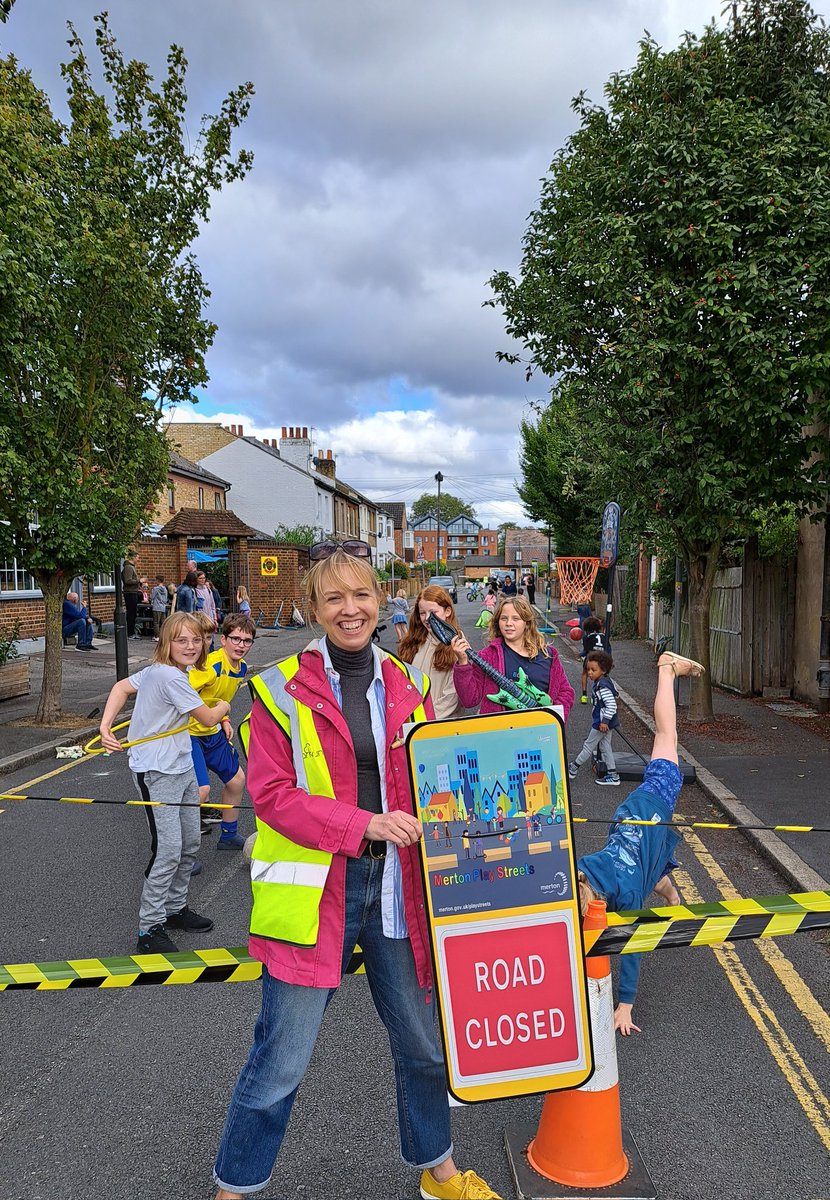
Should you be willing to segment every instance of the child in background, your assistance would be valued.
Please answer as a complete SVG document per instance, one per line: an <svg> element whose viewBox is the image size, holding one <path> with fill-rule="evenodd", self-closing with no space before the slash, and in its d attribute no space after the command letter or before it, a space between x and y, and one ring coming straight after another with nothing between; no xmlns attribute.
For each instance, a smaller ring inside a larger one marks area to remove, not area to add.
<svg viewBox="0 0 830 1200"><path fill-rule="evenodd" d="M214 772L223 783L222 804L232 806L221 810L221 825L218 849L227 851L241 849L245 840L237 831L240 800L245 786L245 774L232 743L233 729L229 719L226 715L219 724L202 722L197 718L191 719L190 726L193 761L202 805L208 801L210 794L209 770ZM190 672L189 681L205 703L211 705L221 699L230 704L249 670L243 656L253 643L255 636L255 627L251 619L240 614L233 614L225 618L220 631L220 649L209 654L202 668L194 667Z"/></svg>
<svg viewBox="0 0 830 1200"><path fill-rule="evenodd" d="M391 605L393 615L392 621L398 644L402 641L406 635L409 616L409 608L407 595L405 590L399 586Z"/></svg>
<svg viewBox="0 0 830 1200"><path fill-rule="evenodd" d="M247 590L244 586L240 585L236 591L236 598L237 610L240 615L251 618L251 606L249 596Z"/></svg>
<svg viewBox="0 0 830 1200"><path fill-rule="evenodd" d="M579 767L590 760L598 747L607 768L607 774L594 780L601 786L619 786L620 781L611 744L611 731L619 726L616 688L608 676L613 667L613 660L610 654L602 650L593 650L586 656L586 672L592 683L592 728L578 755L568 766L569 779L576 779Z"/></svg>
<svg viewBox="0 0 830 1200"><path fill-rule="evenodd" d="M155 584L151 590L150 597L154 630L154 641L159 642L160 630L166 614L169 596L168 589L165 583L163 575L157 575Z"/></svg>
<svg viewBox="0 0 830 1200"><path fill-rule="evenodd" d="M610 641L602 632L602 623L599 618L591 616L586 618L582 626L583 632L581 657L583 661L581 680L581 703L585 704L588 700L587 693L588 672L586 659L589 653L594 650L604 650L607 654L611 653Z"/></svg>
<svg viewBox="0 0 830 1200"><path fill-rule="evenodd" d="M113 721L130 697L137 696L126 739L137 744L128 747L129 763L140 798L159 807L144 807L153 845L140 901L138 951L144 953L165 953L177 950L165 927L204 932L213 928L213 921L191 910L187 904L191 871L200 842L198 785L194 774L188 725L189 715L207 725L225 718L230 707L224 699L209 708L188 682L187 670L205 663L205 649L202 629L192 614L176 613L163 624L150 666L115 684L107 700L100 726L102 747L113 752L125 749L112 732Z"/></svg>
<svg viewBox="0 0 830 1200"><path fill-rule="evenodd" d="M608 843L603 850L580 857L577 862L581 910L584 916L589 900L603 898L609 911L618 912L640 909L654 890L668 906L679 904L680 898L669 872L676 864L672 856L681 836L670 824L683 778L678 766L674 676L699 676L704 670L700 663L666 651L658 660L658 680L654 706L655 731L651 759L644 772L643 781L616 810L610 827ZM633 1022L632 1015L640 968L640 955L621 956L618 1003L615 1012L615 1028L623 1035L641 1031ZM662 824L619 824L626 820L658 822Z"/></svg>

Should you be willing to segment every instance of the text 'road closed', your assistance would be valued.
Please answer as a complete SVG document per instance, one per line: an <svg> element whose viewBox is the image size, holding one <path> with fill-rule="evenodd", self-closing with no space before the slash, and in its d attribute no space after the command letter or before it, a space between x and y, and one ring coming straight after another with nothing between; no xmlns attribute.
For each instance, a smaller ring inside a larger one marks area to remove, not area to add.
<svg viewBox="0 0 830 1200"><path fill-rule="evenodd" d="M573 1062L579 1056L579 1040L574 1008L572 966L567 925L562 921L532 927L453 934L442 943L449 977L452 981L452 1011L459 1070L464 1077L541 1068L549 1064Z"/></svg>

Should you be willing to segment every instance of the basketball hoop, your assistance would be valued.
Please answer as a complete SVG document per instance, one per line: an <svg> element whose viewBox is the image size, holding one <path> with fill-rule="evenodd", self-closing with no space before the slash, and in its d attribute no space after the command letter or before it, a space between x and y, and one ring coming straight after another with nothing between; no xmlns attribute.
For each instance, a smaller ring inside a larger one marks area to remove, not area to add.
<svg viewBox="0 0 830 1200"><path fill-rule="evenodd" d="M560 600L563 605L591 604L594 586L599 566L599 557L567 557L557 556L557 565L560 583Z"/></svg>

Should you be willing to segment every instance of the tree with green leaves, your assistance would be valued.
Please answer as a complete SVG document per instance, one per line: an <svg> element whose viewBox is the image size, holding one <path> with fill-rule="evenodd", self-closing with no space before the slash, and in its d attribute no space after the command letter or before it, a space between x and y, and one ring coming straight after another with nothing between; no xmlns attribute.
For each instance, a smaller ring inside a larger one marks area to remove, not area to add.
<svg viewBox="0 0 830 1200"><path fill-rule="evenodd" d="M499 524L496 529L497 535L497 550L498 554L505 554L506 534L509 529L519 529L518 523L511 521L506 521Z"/></svg>
<svg viewBox="0 0 830 1200"><path fill-rule="evenodd" d="M809 432L829 417L826 390L830 343L830 34L803 0L755 0L734 5L725 28L709 25L700 37L687 32L677 48L664 52L647 34L632 70L609 77L603 107L580 95L573 104L580 126L554 159L526 233L520 279L497 273L491 283L511 334L523 344L527 371L541 370L572 398L581 427L604 432L606 477L629 522L666 529L676 540L689 572L691 654L709 664L709 607L723 539L752 533L758 511L790 503L798 516L825 506L827 441ZM691 719L712 717L709 675L692 687Z"/></svg>
<svg viewBox="0 0 830 1200"><path fill-rule="evenodd" d="M274 531L274 537L276 541L281 543L308 547L314 544L318 539L318 532L313 526L300 524L289 527L283 524L279 524Z"/></svg>
<svg viewBox="0 0 830 1200"><path fill-rule="evenodd" d="M601 447L590 448L590 431L581 428L576 410L565 389L557 388L550 404L541 408L536 421L523 419L520 424L521 447L520 462L522 477L517 490L529 517L544 524L550 531L557 553L572 556L593 556L599 553L602 514L605 503L602 490L604 473Z"/></svg>
<svg viewBox="0 0 830 1200"><path fill-rule="evenodd" d="M442 527L460 515L476 520L475 509L468 503L450 493L442 492L440 496L440 519ZM429 515L436 515L439 511L439 498L437 493L424 493L410 506L410 520L415 521Z"/></svg>
<svg viewBox="0 0 830 1200"><path fill-rule="evenodd" d="M165 80L156 88L145 64L123 59L103 14L95 21L107 95L96 92L82 42L70 24L70 60L61 67L68 91L68 125L54 116L48 99L13 56L0 59L0 556L16 557L37 579L46 607L46 655L38 721L55 722L61 707L61 606L72 576L111 570L136 535L166 478L169 450L160 421L163 408L195 397L194 388L207 382L205 355L216 329L203 315L209 293L189 248L208 215L211 194L247 173L253 159L247 151L232 154L231 137L248 112L253 86L245 83L227 96L218 115L204 118L193 147L186 129L186 61L180 47L170 47Z"/></svg>

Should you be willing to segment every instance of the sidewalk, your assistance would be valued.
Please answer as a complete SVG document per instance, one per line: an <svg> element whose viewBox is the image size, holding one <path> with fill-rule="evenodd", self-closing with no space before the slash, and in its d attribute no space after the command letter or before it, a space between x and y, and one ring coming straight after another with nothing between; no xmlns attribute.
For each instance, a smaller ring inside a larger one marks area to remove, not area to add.
<svg viewBox="0 0 830 1200"><path fill-rule="evenodd" d="M830 717L819 717L811 707L788 700L742 697L714 688L715 721L711 725L693 726L684 718L688 710L689 682L680 683L679 739L681 756L695 766L699 785L730 822L745 825L798 825L830 827ZM798 891L830 890L830 833L745 833ZM650 728L656 674L654 653L649 642L613 638L614 678L623 701L637 720L623 716L623 731L640 749L649 745L648 734L643 739L641 722ZM556 640L560 655L578 657L581 646L563 636ZM565 622L575 614L557 605L550 616L566 635ZM708 814L687 811L682 793L678 810L691 819L713 819ZM628 749L620 739L615 738L615 748Z"/></svg>
<svg viewBox="0 0 830 1200"><path fill-rule="evenodd" d="M44 638L25 640L18 643L18 652L30 658L32 689L30 695L0 702L0 774L18 770L45 758L54 758L56 747L81 744L97 734L101 713L110 690L116 680L114 639L103 637L94 639L95 651L84 653L68 647L62 651L63 665L62 706L66 724L60 727L46 727L33 724L39 701L43 671ZM266 629L257 631L257 638L247 659L254 673L307 644L311 635L308 630L289 630L275 631ZM128 640L128 673L135 673L148 664L153 653L154 643L151 637ZM241 691L241 704L247 704L247 691Z"/></svg>

